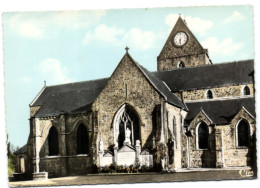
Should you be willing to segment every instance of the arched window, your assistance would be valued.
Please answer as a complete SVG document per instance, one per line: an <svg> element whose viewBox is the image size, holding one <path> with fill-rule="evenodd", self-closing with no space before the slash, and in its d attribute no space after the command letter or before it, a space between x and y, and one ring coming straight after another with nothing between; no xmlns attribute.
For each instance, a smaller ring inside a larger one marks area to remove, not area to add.
<svg viewBox="0 0 260 188"><path fill-rule="evenodd" d="M49 132L48 139L49 152L49 156L54 156L59 154L59 150L58 137L58 133L55 127L53 126L52 126Z"/></svg>
<svg viewBox="0 0 260 188"><path fill-rule="evenodd" d="M249 123L245 120L243 120L245 119L241 120L237 126L237 145L240 147L246 146L244 147L246 147L250 145L250 127Z"/></svg>
<svg viewBox="0 0 260 188"><path fill-rule="evenodd" d="M124 108L119 116L117 121L119 125L118 130L119 130L116 134L118 144L119 148L123 146L126 139L127 128L128 129L130 130L130 141L132 146L135 146L136 142L136 140L140 140L140 132L139 119L137 114L134 109L130 106L129 105L125 105Z"/></svg>
<svg viewBox="0 0 260 188"><path fill-rule="evenodd" d="M247 86L245 86L243 90L243 95L250 95L250 88Z"/></svg>
<svg viewBox="0 0 260 188"><path fill-rule="evenodd" d="M77 132L77 154L87 154L89 151L89 145L88 132L86 126L84 124L80 124L78 127Z"/></svg>
<svg viewBox="0 0 260 188"><path fill-rule="evenodd" d="M211 90L208 90L206 94L207 99L212 99L213 98L213 94Z"/></svg>
<svg viewBox="0 0 260 188"><path fill-rule="evenodd" d="M185 68L185 65L183 61L180 61L178 64L178 68Z"/></svg>
<svg viewBox="0 0 260 188"><path fill-rule="evenodd" d="M24 173L25 171L25 160L23 156L20 156L19 159L19 171L20 173Z"/></svg>
<svg viewBox="0 0 260 188"><path fill-rule="evenodd" d="M203 122L199 124L197 128L197 143L198 149L208 149L208 141L209 133L208 126Z"/></svg>

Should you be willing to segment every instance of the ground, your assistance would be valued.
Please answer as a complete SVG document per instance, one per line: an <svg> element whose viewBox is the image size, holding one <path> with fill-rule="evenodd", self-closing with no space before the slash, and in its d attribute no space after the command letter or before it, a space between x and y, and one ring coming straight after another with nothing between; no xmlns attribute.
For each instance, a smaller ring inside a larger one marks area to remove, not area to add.
<svg viewBox="0 0 260 188"><path fill-rule="evenodd" d="M238 180L243 179L247 180L252 179L256 179L256 174L252 174L252 171L248 168L240 169L242 168L233 168L228 170L222 169L204 169L204 171L194 171L197 169L182 170L182 173L153 173L131 174L91 174L83 176L75 176L59 178L55 178L41 181L32 181L14 182L10 182L9 185L11 187L27 187L31 186L35 187L40 186L50 186L73 185L78 185L101 184L113 184L136 183L140 183L163 182L171 182L190 181L213 180Z"/></svg>

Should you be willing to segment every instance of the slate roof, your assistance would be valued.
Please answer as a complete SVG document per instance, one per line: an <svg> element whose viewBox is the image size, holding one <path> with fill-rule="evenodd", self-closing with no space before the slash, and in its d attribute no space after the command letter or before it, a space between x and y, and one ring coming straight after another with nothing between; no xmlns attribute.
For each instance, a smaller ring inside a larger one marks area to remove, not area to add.
<svg viewBox="0 0 260 188"><path fill-rule="evenodd" d="M249 97L247 98L232 99L226 100L206 100L202 102L198 102L186 103L187 106L190 111L189 112L186 118L186 121L189 122L194 119L201 110L202 109L209 118L213 121L212 124L228 124L233 118L242 108L242 106L253 116L255 117L256 113L255 112L255 101L254 97Z"/></svg>
<svg viewBox="0 0 260 188"><path fill-rule="evenodd" d="M177 106L183 109L187 110L186 106L183 103L175 94L171 93L170 89L157 77L154 73L150 72L146 69L137 63L137 64L143 72L147 75L148 79L152 82L161 94L166 97L166 101L173 105Z"/></svg>
<svg viewBox="0 0 260 188"><path fill-rule="evenodd" d="M103 78L105 79L94 80L83 82L79 82L67 84L46 87L38 98L31 106L42 106L39 110L35 115L35 117L41 117L56 116L62 114L70 113L71 114L76 113L85 112L91 109L91 105L105 86L109 78Z"/></svg>
<svg viewBox="0 0 260 188"><path fill-rule="evenodd" d="M25 144L25 145L21 147L21 148L14 152L15 155L22 154L26 153L27 151L27 144Z"/></svg>
<svg viewBox="0 0 260 188"><path fill-rule="evenodd" d="M136 64L155 88L164 96L168 102L172 104L187 110L185 104L169 91L183 90L187 89L212 87L245 83L252 83L253 64L253 60L249 60L247 61L242 61L230 63L219 64L197 67L181 69L171 71L155 72L150 72L136 62ZM104 78L102 79L72 83L46 87L31 105L32 106L41 106L41 107L34 117L39 117L39 118L51 116L57 116L61 114L71 114L82 113L91 110L91 106L92 104L106 85L109 78ZM192 103L187 103L187 106L190 111L189 116L197 112L197 108L195 104L192 107ZM167 85L167 87L163 82L164 80Z"/></svg>
<svg viewBox="0 0 260 188"><path fill-rule="evenodd" d="M254 69L254 60L247 60L245 61L240 61L228 63L217 64L200 66L188 68L172 70L170 71L154 72L161 80L165 81L168 86L172 92L183 90L189 90L196 89L209 88L223 86L247 83L252 83L253 81L252 77Z"/></svg>

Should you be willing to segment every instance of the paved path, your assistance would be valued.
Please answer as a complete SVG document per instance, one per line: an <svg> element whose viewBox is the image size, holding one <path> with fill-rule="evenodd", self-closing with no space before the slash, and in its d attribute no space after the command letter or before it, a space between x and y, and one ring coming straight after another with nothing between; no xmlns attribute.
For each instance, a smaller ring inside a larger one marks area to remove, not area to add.
<svg viewBox="0 0 260 188"><path fill-rule="evenodd" d="M10 187L46 186L74 185L100 184L112 184L135 183L139 183L162 182L186 181L217 180L227 180L250 179L255 179L257 176L244 176L246 177L241 176L240 170L211 170L199 171L201 172L191 170L187 170L181 173L180 172L176 173L157 173L135 174L100 174L80 176L76 176L57 178L39 181L29 181L11 182L9 183Z"/></svg>

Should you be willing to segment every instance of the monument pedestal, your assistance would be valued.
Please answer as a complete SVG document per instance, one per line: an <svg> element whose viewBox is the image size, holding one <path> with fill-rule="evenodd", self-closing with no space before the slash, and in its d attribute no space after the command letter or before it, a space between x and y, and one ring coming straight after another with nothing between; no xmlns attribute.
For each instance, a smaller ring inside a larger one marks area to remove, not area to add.
<svg viewBox="0 0 260 188"><path fill-rule="evenodd" d="M36 172L38 173L33 173L33 180L37 180L35 181L42 180L47 180L48 178L48 172Z"/></svg>

